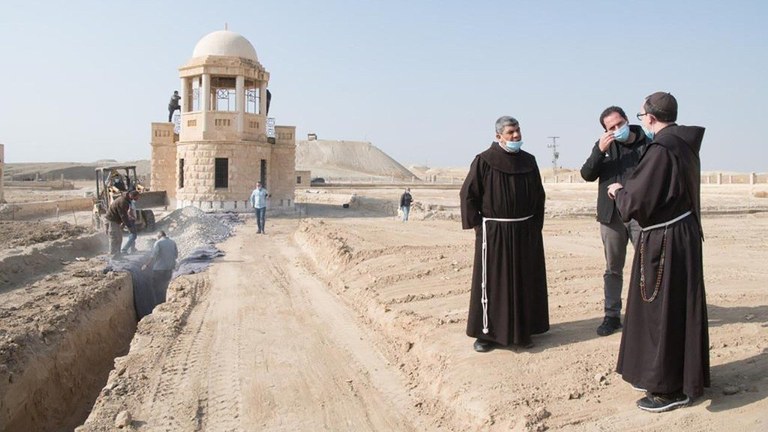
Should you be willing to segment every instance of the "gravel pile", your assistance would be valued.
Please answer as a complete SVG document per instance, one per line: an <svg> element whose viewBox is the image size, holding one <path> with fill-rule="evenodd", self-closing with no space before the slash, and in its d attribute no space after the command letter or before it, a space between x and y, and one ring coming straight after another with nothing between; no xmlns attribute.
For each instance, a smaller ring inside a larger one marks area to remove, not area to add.
<svg viewBox="0 0 768 432"><path fill-rule="evenodd" d="M179 259L186 257L195 249L205 246L218 244L231 236L235 225L241 222L236 214L228 213L207 213L195 207L187 207L171 212L156 224L156 231L163 230L177 245L179 253ZM145 239L146 245L143 249L150 250L155 238L153 236Z"/></svg>

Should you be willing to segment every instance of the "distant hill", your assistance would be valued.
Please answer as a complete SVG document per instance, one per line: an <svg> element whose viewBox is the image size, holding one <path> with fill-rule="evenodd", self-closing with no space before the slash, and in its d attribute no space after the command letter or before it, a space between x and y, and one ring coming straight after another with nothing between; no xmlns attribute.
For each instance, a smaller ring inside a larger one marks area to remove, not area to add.
<svg viewBox="0 0 768 432"><path fill-rule="evenodd" d="M120 162L112 160L101 160L89 163L77 162L26 163L6 163L4 170L5 178L12 181L34 180L38 175L41 180L59 180L63 174L65 180L91 180L95 179L94 175L95 168L102 166L113 165L136 165L138 177L148 178L150 171L150 160L144 160Z"/></svg>
<svg viewBox="0 0 768 432"><path fill-rule="evenodd" d="M310 170L313 178L320 177L332 179L367 179L374 178L410 181L414 178L420 179L420 175L415 174L369 142L321 140L298 141L296 149L296 170ZM94 169L99 166L112 165L137 165L137 175L147 180L150 173L150 160L120 162L112 160L102 160L94 162L10 163L5 165L5 176L9 181L34 180L38 175L41 180L59 180L63 174L65 180L94 180Z"/></svg>
<svg viewBox="0 0 768 432"><path fill-rule="evenodd" d="M313 178L319 177L337 179L355 179L375 177L382 178L393 178L399 180L410 181L417 176L378 148L369 142L324 140L314 140L310 141L298 141L296 151L296 170L310 170Z"/></svg>

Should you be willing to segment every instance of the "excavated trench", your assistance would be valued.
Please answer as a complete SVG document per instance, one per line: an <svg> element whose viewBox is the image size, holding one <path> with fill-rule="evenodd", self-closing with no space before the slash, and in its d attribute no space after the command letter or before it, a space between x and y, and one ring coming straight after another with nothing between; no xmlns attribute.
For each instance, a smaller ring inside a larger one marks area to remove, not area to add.
<svg viewBox="0 0 768 432"><path fill-rule="evenodd" d="M87 234L76 238L54 241L6 251L0 263L0 431L44 430L49 431L71 430L83 422L112 369L114 358L126 353L136 328L131 277L125 273L104 273L105 260L98 255L104 251L104 236L100 234Z"/></svg>
<svg viewBox="0 0 768 432"><path fill-rule="evenodd" d="M127 354L137 327L137 309L141 302L135 302L134 293L134 281L129 272L112 271L104 253L108 248L104 233L85 232L83 228L60 224L0 221L0 431L70 431L84 422L106 383L117 357ZM180 257L197 257L200 246L216 244L229 236L240 219L235 215L211 215L189 207L166 214L157 225L176 241ZM141 250L148 251L155 236L148 233L140 235L136 245ZM206 264L195 262L197 272ZM142 260L134 256L131 261Z"/></svg>

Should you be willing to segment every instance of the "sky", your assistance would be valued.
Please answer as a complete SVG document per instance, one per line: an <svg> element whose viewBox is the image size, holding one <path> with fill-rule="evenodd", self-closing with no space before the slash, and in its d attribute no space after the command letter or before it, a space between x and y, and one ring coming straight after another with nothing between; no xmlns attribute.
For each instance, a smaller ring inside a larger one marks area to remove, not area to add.
<svg viewBox="0 0 768 432"><path fill-rule="evenodd" d="M0 143L5 145L5 162L91 162L102 159L133 160L150 159L150 123L167 121L167 104L173 90L179 89L179 68L190 59L196 43L207 34L227 27L251 41L263 66L270 72L271 115L278 125L295 125L299 140L314 132L320 139L369 141L405 166L468 167L475 155L486 149L494 138L494 122L500 115L510 115L520 120L525 150L535 155L541 169L552 168L552 136L557 136L558 167L580 169L602 131L598 114L611 104L623 107L634 125L644 97L656 91L670 91L679 101L678 123L706 127L701 153L702 170L768 172L768 143L761 125L768 119L768 2L762 0L524 1L393 0L109 1L0 1L0 7Z"/></svg>

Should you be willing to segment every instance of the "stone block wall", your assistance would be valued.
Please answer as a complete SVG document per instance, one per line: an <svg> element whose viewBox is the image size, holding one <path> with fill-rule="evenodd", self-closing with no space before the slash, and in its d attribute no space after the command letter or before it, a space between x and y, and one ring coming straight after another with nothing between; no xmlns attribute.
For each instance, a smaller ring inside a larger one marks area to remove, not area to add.
<svg viewBox="0 0 768 432"><path fill-rule="evenodd" d="M310 187L311 181L311 170L295 170L294 176L296 180L296 187L303 188Z"/></svg>
<svg viewBox="0 0 768 432"><path fill-rule="evenodd" d="M179 142L177 149L177 157L184 160L184 187L177 190L177 207L192 205L205 210L229 210L244 211L248 199L260 176L260 163L262 159L270 161L272 146L265 142L241 141L239 142ZM215 158L228 158L228 184L226 188L215 188ZM270 167L268 163L267 167L269 179Z"/></svg>
<svg viewBox="0 0 768 432"><path fill-rule="evenodd" d="M177 185L177 152L173 123L152 123L152 138L151 145L152 149L151 160L151 165L150 190L162 191L166 191L168 198L172 200L176 198L175 194Z"/></svg>
<svg viewBox="0 0 768 432"><path fill-rule="evenodd" d="M275 130L276 143L273 145L272 158L272 185L270 191L272 197L271 207L293 207L295 199L296 175L295 167L296 157L296 143L295 126L286 126L276 125Z"/></svg>

